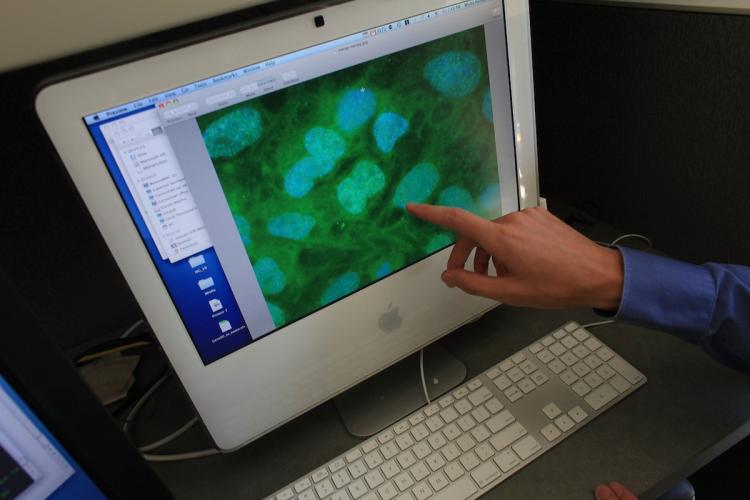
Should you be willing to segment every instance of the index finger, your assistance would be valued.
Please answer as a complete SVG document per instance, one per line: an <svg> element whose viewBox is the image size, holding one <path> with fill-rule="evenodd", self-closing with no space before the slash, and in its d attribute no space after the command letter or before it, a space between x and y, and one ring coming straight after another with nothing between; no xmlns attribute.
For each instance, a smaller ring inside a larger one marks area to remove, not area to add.
<svg viewBox="0 0 750 500"><path fill-rule="evenodd" d="M492 223L465 210L458 208L446 207L424 204L417 204L409 203L407 206L408 211L413 215L423 220L451 230L459 235L468 237L470 239L479 242L486 241L486 237L493 228Z"/></svg>

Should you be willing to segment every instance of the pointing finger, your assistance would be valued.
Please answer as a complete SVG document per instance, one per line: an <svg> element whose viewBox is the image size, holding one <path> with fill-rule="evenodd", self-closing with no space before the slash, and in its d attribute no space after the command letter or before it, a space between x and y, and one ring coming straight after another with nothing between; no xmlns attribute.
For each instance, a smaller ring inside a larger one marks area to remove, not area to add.
<svg viewBox="0 0 750 500"><path fill-rule="evenodd" d="M421 219L451 230L460 235L466 236L475 241L482 242L493 228L492 223L465 210L459 208L410 203L407 206L408 211L413 215Z"/></svg>

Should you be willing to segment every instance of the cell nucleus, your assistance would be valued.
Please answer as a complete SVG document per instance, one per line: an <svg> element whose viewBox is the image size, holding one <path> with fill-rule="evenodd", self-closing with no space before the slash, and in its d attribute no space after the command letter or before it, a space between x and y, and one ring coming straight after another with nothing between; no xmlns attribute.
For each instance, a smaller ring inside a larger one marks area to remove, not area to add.
<svg viewBox="0 0 750 500"><path fill-rule="evenodd" d="M380 263L377 269L375 274L377 278L381 278L386 276L390 274L392 271L392 265L388 262L383 262L381 263Z"/></svg>
<svg viewBox="0 0 750 500"><path fill-rule="evenodd" d="M383 189L385 182L385 177L382 171L375 163L365 160L357 163L353 170L351 175L343 180L337 187L337 197L339 202L344 209L353 214L359 214L363 212L366 206L368 199Z"/></svg>
<svg viewBox="0 0 750 500"><path fill-rule="evenodd" d="M483 190L479 197L479 205L481 208L484 215L488 217L500 217L500 190L499 185L495 183L488 186Z"/></svg>
<svg viewBox="0 0 750 500"><path fill-rule="evenodd" d="M491 123L493 123L493 118L492 99L490 90L488 89L485 94L483 101L483 105L482 107L483 113L486 119Z"/></svg>
<svg viewBox="0 0 750 500"><path fill-rule="evenodd" d="M404 208L408 202L421 203L427 200L435 188L439 180L439 174L436 168L430 163L420 163L414 167L402 178L397 187L393 199L393 203L395 207Z"/></svg>
<svg viewBox="0 0 750 500"><path fill-rule="evenodd" d="M334 164L333 160L310 157L308 156L297 162L287 173L284 180L285 191L291 196L297 198L305 197L314 186L316 179L329 173L333 168Z"/></svg>
<svg viewBox="0 0 750 500"><path fill-rule="evenodd" d="M286 322L286 316L283 310L275 304L268 302L267 303L268 308L275 326L279 327L284 325Z"/></svg>
<svg viewBox="0 0 750 500"><path fill-rule="evenodd" d="M481 77L481 64L476 55L467 51L448 51L431 60L426 66L424 72L425 77L435 90L451 98L460 98L469 95L477 86Z"/></svg>
<svg viewBox="0 0 750 500"><path fill-rule="evenodd" d="M407 119L395 113L387 112L382 114L377 118L373 127L373 135L380 150L385 153L390 153L393 149L400 138L407 132L409 125Z"/></svg>
<svg viewBox="0 0 750 500"><path fill-rule="evenodd" d="M257 261L253 266L253 270L260 286L264 294L272 295L280 293L286 286L286 276L273 258L265 257Z"/></svg>
<svg viewBox="0 0 750 500"><path fill-rule="evenodd" d="M330 303L357 290L359 286L359 277L357 273L353 272L347 272L335 280L324 293L319 304L325 305Z"/></svg>
<svg viewBox="0 0 750 500"><path fill-rule="evenodd" d="M250 246L252 241L251 238L251 232L250 225L246 218L240 215L233 215L234 221L240 235L242 241L245 247Z"/></svg>
<svg viewBox="0 0 750 500"><path fill-rule="evenodd" d="M262 135L262 123L260 114L251 107L242 107L227 114L218 119L205 129L203 137L210 156L214 158L231 157L255 142Z"/></svg>
<svg viewBox="0 0 750 500"><path fill-rule="evenodd" d="M274 236L294 240L301 240L308 236L316 223L315 219L311 216L305 214L295 213L285 213L270 220L267 227L269 233Z"/></svg>
<svg viewBox="0 0 750 500"><path fill-rule="evenodd" d="M320 127L316 127L311 129L306 133L304 141L305 147L309 154L316 159L325 161L326 164L334 164L345 152L346 148L346 144L344 140L339 134L332 130Z"/></svg>
<svg viewBox="0 0 750 500"><path fill-rule="evenodd" d="M454 243L454 239L450 236L445 234L440 234L433 237L428 243L425 248L425 253L432 253L442 249Z"/></svg>
<svg viewBox="0 0 750 500"><path fill-rule="evenodd" d="M438 200L438 204L444 206L461 208L465 210L471 211L474 204L471 195L463 188L456 186L450 186L441 192Z"/></svg>
<svg viewBox="0 0 750 500"><path fill-rule="evenodd" d="M340 129L346 132L351 132L363 126L373 115L376 109L376 97L372 92L364 88L360 88L351 90L345 93L338 104L337 113L337 123Z"/></svg>

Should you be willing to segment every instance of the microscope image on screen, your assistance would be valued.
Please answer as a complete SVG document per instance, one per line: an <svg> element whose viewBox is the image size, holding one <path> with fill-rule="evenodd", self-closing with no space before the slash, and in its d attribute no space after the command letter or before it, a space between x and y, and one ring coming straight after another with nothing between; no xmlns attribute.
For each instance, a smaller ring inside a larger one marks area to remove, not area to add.
<svg viewBox="0 0 750 500"><path fill-rule="evenodd" d="M196 118L248 256L276 326L281 327L454 243L454 235L412 218L404 208L409 201L460 207L490 219L500 216L500 190L484 29L479 27L347 68Z"/></svg>

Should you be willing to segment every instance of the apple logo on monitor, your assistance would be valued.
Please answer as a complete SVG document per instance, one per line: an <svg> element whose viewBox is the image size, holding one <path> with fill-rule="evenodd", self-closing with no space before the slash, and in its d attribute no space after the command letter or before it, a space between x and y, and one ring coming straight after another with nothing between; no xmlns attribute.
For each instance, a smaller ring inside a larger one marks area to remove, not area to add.
<svg viewBox="0 0 750 500"><path fill-rule="evenodd" d="M392 303L390 303L386 312L382 315L380 317L378 322L380 330L386 333L390 333L400 328L402 324L402 318L400 315L398 306L394 308Z"/></svg>

